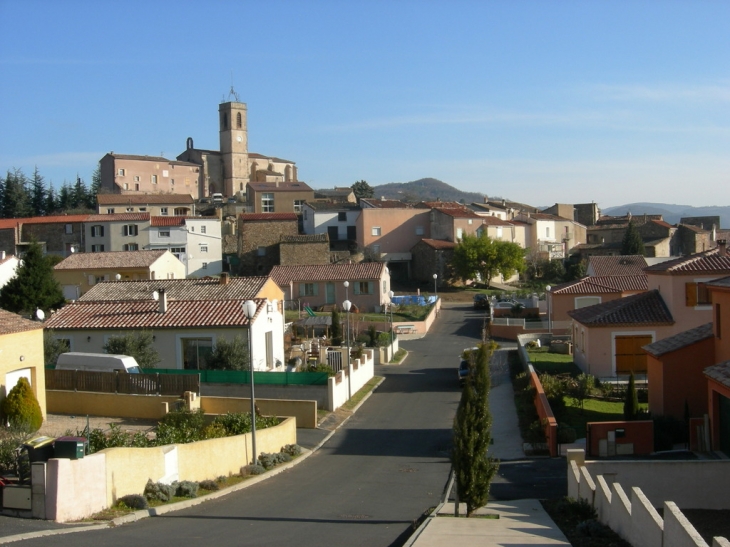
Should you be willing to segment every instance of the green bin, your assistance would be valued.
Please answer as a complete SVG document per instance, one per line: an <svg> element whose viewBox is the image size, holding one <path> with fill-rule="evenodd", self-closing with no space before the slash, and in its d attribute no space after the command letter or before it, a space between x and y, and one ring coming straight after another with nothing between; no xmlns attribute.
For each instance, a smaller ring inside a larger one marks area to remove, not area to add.
<svg viewBox="0 0 730 547"><path fill-rule="evenodd" d="M59 458L78 459L83 458L87 451L88 441L83 437L64 436L56 439L54 445L54 452L55 458Z"/></svg>

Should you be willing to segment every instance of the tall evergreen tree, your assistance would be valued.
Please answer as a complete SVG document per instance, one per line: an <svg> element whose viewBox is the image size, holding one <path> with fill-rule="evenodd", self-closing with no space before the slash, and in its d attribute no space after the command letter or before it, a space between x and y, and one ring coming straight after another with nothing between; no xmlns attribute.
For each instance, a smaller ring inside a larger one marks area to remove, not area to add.
<svg viewBox="0 0 730 547"><path fill-rule="evenodd" d="M638 230L631 220L630 220L626 230L622 241L621 252L622 255L645 255L645 250L643 240Z"/></svg>
<svg viewBox="0 0 730 547"><path fill-rule="evenodd" d="M342 342L342 324L341 326L339 311L335 304L331 314L331 319L332 323L331 328L332 342L334 346L340 346Z"/></svg>
<svg viewBox="0 0 730 547"><path fill-rule="evenodd" d="M15 313L31 313L40 308L45 312L60 308L65 302L61 287L54 277L52 263L47 257L43 256L42 249L39 243L32 241L23 257L22 264L18 269L16 274L0 291L0 307Z"/></svg>
<svg viewBox="0 0 730 547"><path fill-rule="evenodd" d="M362 198L372 198L374 195L374 190L365 180L361 180L354 183L351 187L358 201Z"/></svg>
<svg viewBox="0 0 730 547"><path fill-rule="evenodd" d="M97 201L96 197L101 190L101 172L100 167L98 164L92 174L92 181L91 186L87 194L87 202L86 204L87 208L92 209L92 210L97 208Z"/></svg>
<svg viewBox="0 0 730 547"><path fill-rule="evenodd" d="M71 202L74 209L84 208L87 206L88 198L88 192L85 184L83 180L77 175L75 184L73 188Z"/></svg>
<svg viewBox="0 0 730 547"><path fill-rule="evenodd" d="M635 420L639 412L639 408L638 397L635 384L635 380L633 370L630 375L629 382L626 392L623 410L625 420Z"/></svg>
<svg viewBox="0 0 730 547"><path fill-rule="evenodd" d="M8 171L2 189L2 205L1 210L3 218L18 218L27 217L31 215L30 197L27 188L28 183L27 178L19 168L12 171Z"/></svg>
<svg viewBox="0 0 730 547"><path fill-rule="evenodd" d="M57 209L63 211L73 208L73 189L65 180L58 194L57 201Z"/></svg>
<svg viewBox="0 0 730 547"><path fill-rule="evenodd" d="M30 203L33 216L43 216L46 212L46 197L47 193L44 179L41 175L36 165L30 183Z"/></svg>
<svg viewBox="0 0 730 547"><path fill-rule="evenodd" d="M457 492L459 500L467 504L467 517L471 517L476 510L487 504L491 482L498 469L499 463L487 455L491 440L491 416L489 411L488 396L490 387L489 370L489 360L491 353L483 343L476 354L472 353L471 371L465 384L454 422L453 435L452 465L455 473Z"/></svg>
<svg viewBox="0 0 730 547"><path fill-rule="evenodd" d="M57 198L54 187L52 181L49 185L49 188L46 194L45 212L49 215L53 214L58 210Z"/></svg>

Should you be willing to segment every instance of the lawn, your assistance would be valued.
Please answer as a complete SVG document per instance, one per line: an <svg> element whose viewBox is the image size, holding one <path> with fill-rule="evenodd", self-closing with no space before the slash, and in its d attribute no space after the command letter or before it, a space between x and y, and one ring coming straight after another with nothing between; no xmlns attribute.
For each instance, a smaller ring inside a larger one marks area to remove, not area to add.
<svg viewBox="0 0 730 547"><path fill-rule="evenodd" d="M586 399L584 402L584 408L581 409L579 403L570 397L565 397L566 409L558 421L562 424L572 427L576 430L577 438L584 438L586 435L586 423L591 422L620 421L624 421L623 410L623 401L610 401L599 399ZM640 409L646 410L647 404L639 404Z"/></svg>
<svg viewBox="0 0 730 547"><path fill-rule="evenodd" d="M428 306L398 306L392 314L393 322L424 321L432 309L432 305ZM389 323L391 319L390 313L350 313L350 321L369 322L381 322ZM295 310L286 310L285 318L287 322L292 322L298 319L307 317L306 311L302 310L301 315ZM315 312L315 316L331 316L331 312ZM340 316L342 321L346 321L346 313L340 310Z"/></svg>
<svg viewBox="0 0 730 547"><path fill-rule="evenodd" d="M560 374L566 373L572 376L577 376L582 372L574 362L571 355L555 353L549 353L547 348L540 348L536 350L528 350L528 355L531 362L537 373Z"/></svg>

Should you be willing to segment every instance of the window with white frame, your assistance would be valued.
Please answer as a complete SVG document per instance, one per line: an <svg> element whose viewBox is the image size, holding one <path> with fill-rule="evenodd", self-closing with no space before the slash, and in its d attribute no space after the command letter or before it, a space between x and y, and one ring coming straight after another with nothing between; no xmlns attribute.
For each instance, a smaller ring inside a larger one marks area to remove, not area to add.
<svg viewBox="0 0 730 547"><path fill-rule="evenodd" d="M382 231L381 228L382 227L375 227L375 226L371 228L371 235L374 236L380 236Z"/></svg>
<svg viewBox="0 0 730 547"><path fill-rule="evenodd" d="M123 168L119 168L118 171L118 176L125 176L125 169Z"/></svg>
<svg viewBox="0 0 730 547"><path fill-rule="evenodd" d="M499 240L500 239L503 237L503 229L501 226L497 226L496 229L496 236Z"/></svg>
<svg viewBox="0 0 730 547"><path fill-rule="evenodd" d="M158 179L157 175L151 175L151 183L153 184L157 184L158 180Z"/></svg>
<svg viewBox="0 0 730 547"><path fill-rule="evenodd" d="M303 204L305 203L305 200L294 200L293 205L293 209L296 214L301 213L302 211Z"/></svg>
<svg viewBox="0 0 730 547"><path fill-rule="evenodd" d="M300 283L299 288L299 296L318 296L318 284L314 283Z"/></svg>
<svg viewBox="0 0 730 547"><path fill-rule="evenodd" d="M138 234L138 226L136 225L130 224L132 225L124 225L122 230L123 236L137 236Z"/></svg>
<svg viewBox="0 0 730 547"><path fill-rule="evenodd" d="M103 237L104 235L104 226L102 225L93 225L91 228L91 237Z"/></svg>
<svg viewBox="0 0 730 547"><path fill-rule="evenodd" d="M269 213L274 212L274 193L263 193L261 196L261 208L262 212Z"/></svg>
<svg viewBox="0 0 730 547"><path fill-rule="evenodd" d="M206 234L206 226L204 225L203 224L200 228L200 233L202 234Z"/></svg>
<svg viewBox="0 0 730 547"><path fill-rule="evenodd" d="M209 252L208 251L208 246L206 245L200 245L200 249L199 247L200 252L205 253Z"/></svg>
<svg viewBox="0 0 730 547"><path fill-rule="evenodd" d="M107 214L113 214L115 213L115 209L113 208L107 208Z"/></svg>
<svg viewBox="0 0 730 547"><path fill-rule="evenodd" d="M175 182L175 180L174 179L170 179L170 184L174 186Z"/></svg>
<svg viewBox="0 0 730 547"><path fill-rule="evenodd" d="M124 183L123 186L125 190L128 190L128 183Z"/></svg>
<svg viewBox="0 0 730 547"><path fill-rule="evenodd" d="M139 182L140 181L140 177L137 175L135 175L133 180L136 182Z"/></svg>
<svg viewBox="0 0 730 547"><path fill-rule="evenodd" d="M461 239L463 238L463 229L461 228L457 228L456 238L460 240Z"/></svg>
<svg viewBox="0 0 730 547"><path fill-rule="evenodd" d="M169 228L165 228L167 229L159 229L158 232L158 237L163 238L170 237L170 232Z"/></svg>
<svg viewBox="0 0 730 547"><path fill-rule="evenodd" d="M185 247L171 247L169 250L175 257L182 261L184 260L186 249L185 251Z"/></svg>
<svg viewBox="0 0 730 547"><path fill-rule="evenodd" d="M161 207L160 210L160 214L164 216L168 215L168 207Z"/></svg>
<svg viewBox="0 0 730 547"><path fill-rule="evenodd" d="M132 207L127 207L126 210L127 213L131 213L134 212L134 208Z"/></svg>
<svg viewBox="0 0 730 547"><path fill-rule="evenodd" d="M126 251L138 251L139 249L138 244L136 243L129 243L131 244L126 244L123 246L123 250Z"/></svg>

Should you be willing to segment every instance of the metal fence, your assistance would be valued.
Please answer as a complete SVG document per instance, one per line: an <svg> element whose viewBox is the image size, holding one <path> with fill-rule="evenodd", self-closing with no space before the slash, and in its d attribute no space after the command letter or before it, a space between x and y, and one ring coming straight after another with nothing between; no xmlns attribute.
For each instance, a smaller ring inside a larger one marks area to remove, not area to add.
<svg viewBox="0 0 730 547"><path fill-rule="evenodd" d="M77 370L60 370L46 369L45 374L46 389L53 390L78 391L148 395L182 395L186 390L200 394L200 374L172 375L156 373L135 374L121 373L116 371L110 372L85 371Z"/></svg>
<svg viewBox="0 0 730 547"><path fill-rule="evenodd" d="M234 384L250 384L250 371L218 370L191 370L169 369L142 369L146 373L154 372L167 376L184 376L191 375L200 376L200 383ZM327 385L328 374L324 372L254 372L254 381L256 385Z"/></svg>

